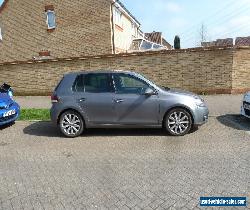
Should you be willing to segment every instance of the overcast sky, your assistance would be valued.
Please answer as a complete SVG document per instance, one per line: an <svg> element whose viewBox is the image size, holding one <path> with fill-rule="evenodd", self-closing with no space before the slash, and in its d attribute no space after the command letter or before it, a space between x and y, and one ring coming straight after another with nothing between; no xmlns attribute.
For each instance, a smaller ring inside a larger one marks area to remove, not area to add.
<svg viewBox="0 0 250 210"><path fill-rule="evenodd" d="M176 34L180 35L182 47L191 47L195 46L199 43L200 39L199 33L202 23L205 25L207 40L211 40L219 38L223 38L241 36L250 36L250 0L174 0L121 0L124 4L131 12L142 24L142 29L144 32L157 31L161 31L169 42L173 45L173 39ZM4 0L0 0L1 3Z"/></svg>

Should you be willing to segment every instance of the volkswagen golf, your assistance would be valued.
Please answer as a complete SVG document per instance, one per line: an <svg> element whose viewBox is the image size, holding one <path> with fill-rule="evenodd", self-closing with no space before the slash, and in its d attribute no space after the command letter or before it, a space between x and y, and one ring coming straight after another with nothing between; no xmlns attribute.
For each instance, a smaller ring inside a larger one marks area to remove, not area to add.
<svg viewBox="0 0 250 210"><path fill-rule="evenodd" d="M85 129L91 128L116 127L120 128L127 127L143 128L148 127L163 128L170 134L176 136L182 136L190 132L192 128L199 126L207 122L209 112L205 102L201 97L190 92L158 86L138 73L128 71L110 70L108 71L87 71L66 74L57 86L51 97L52 104L51 113L51 119L60 129L63 134L68 137L76 137L82 134Z"/></svg>

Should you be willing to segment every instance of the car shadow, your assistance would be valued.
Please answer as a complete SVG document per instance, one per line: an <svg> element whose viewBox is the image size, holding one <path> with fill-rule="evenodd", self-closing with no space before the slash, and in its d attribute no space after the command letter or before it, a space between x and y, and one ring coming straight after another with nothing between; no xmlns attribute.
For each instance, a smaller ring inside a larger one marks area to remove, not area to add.
<svg viewBox="0 0 250 210"><path fill-rule="evenodd" d="M16 122L13 122L3 125L0 126L0 130L3 130L8 128L14 125L15 123Z"/></svg>
<svg viewBox="0 0 250 210"><path fill-rule="evenodd" d="M97 136L169 136L169 134L162 129L148 128L141 129L129 128L99 128L97 129L87 129L82 136L84 137ZM34 136L56 137L64 137L61 133L58 127L55 126L55 125L50 122L40 121L41 122L36 122L31 124L23 129L23 133ZM197 129L193 129L190 133L197 131Z"/></svg>
<svg viewBox="0 0 250 210"><path fill-rule="evenodd" d="M58 128L51 122L47 121L38 121L40 122L35 122L29 125L23 129L24 134L26 134L34 136L54 137L62 137L62 135Z"/></svg>
<svg viewBox="0 0 250 210"><path fill-rule="evenodd" d="M250 131L250 119L247 118L241 115L233 114L225 114L227 115L218 116L216 119L222 124L228 127L238 130Z"/></svg>

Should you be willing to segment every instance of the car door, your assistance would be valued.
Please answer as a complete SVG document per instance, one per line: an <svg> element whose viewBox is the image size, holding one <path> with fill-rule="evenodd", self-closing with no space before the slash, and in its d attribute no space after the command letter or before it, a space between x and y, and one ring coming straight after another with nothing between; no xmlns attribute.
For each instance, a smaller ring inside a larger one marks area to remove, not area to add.
<svg viewBox="0 0 250 210"><path fill-rule="evenodd" d="M111 74L101 73L88 73L90 74L81 75L77 78L73 88L75 89L76 100L85 112L89 122L95 124L110 124L114 123L115 118L114 101L113 103L114 95L114 91L111 78Z"/></svg>
<svg viewBox="0 0 250 210"><path fill-rule="evenodd" d="M112 77L114 82L115 90L115 98L114 98L116 117L116 124L141 125L155 125L159 123L159 102L157 94L149 95L144 94L145 90L152 87L144 81L137 77L131 74L121 73L114 73Z"/></svg>

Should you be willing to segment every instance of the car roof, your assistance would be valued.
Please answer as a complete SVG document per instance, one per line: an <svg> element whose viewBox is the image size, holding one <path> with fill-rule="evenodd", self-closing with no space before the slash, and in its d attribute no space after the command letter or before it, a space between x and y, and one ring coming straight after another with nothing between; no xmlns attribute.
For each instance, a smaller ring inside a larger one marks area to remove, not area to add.
<svg viewBox="0 0 250 210"><path fill-rule="evenodd" d="M87 74L92 73L96 74L101 73L103 74L104 73L108 74L113 73L126 73L135 74L135 72L124 70L92 70L92 71L90 70L86 71L85 70L81 71L73 72L65 74L66 75L72 75Z"/></svg>

